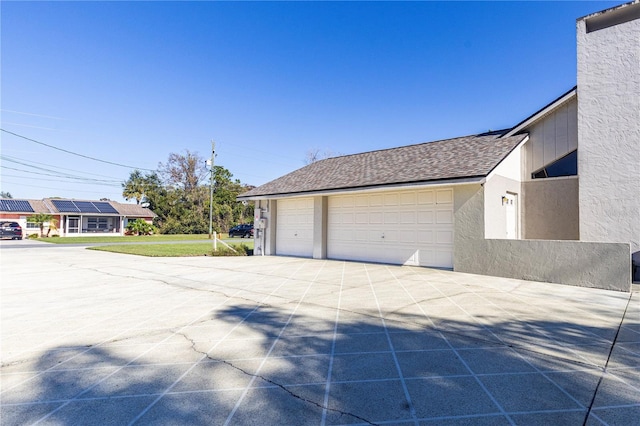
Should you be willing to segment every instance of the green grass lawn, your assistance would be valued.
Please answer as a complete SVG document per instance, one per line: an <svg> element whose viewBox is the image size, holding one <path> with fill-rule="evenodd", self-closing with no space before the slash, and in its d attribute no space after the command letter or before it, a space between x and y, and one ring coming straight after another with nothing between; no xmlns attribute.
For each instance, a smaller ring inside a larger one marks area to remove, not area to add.
<svg viewBox="0 0 640 426"><path fill-rule="evenodd" d="M238 247L236 249L238 253L234 253L222 244L218 242L218 253L213 253L212 241L207 242L170 244L136 244L116 245L89 247L90 250L95 250L152 257L174 257L197 256L224 256L243 255L244 251ZM253 250L253 241L249 240L244 242L239 241L235 243L231 242L228 244L233 247L242 244Z"/></svg>
<svg viewBox="0 0 640 426"><path fill-rule="evenodd" d="M117 243L156 242L175 241L208 240L208 234L167 235L163 234L158 235L142 236L106 236L59 237L39 238L36 240L50 243L61 244L105 243ZM226 238L228 234L224 233L225 234L218 234L219 238ZM242 241L253 241L250 239L239 239Z"/></svg>

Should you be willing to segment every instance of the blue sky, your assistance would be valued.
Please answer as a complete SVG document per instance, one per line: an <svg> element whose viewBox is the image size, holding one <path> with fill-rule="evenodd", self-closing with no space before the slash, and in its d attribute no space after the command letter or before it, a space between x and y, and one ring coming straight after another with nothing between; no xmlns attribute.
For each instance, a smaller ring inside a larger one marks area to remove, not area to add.
<svg viewBox="0 0 640 426"><path fill-rule="evenodd" d="M308 149L347 154L443 139L511 127L576 85L575 20L580 17L624 2L581 2L1 2L1 129L65 150L114 163L153 170L173 152L184 153L186 149L208 157L212 139L216 141L216 161L244 183L260 185L302 166ZM1 132L1 189L20 199L56 196L81 199L108 198L122 202L120 183L128 178L131 169L76 156ZM60 178L60 172L78 179Z"/></svg>

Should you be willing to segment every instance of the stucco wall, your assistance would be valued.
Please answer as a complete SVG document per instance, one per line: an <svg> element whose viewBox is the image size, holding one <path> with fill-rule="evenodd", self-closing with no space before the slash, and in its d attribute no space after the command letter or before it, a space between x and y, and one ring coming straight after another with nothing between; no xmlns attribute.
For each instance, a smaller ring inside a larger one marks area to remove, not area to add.
<svg viewBox="0 0 640 426"><path fill-rule="evenodd" d="M562 177L564 178L540 179L523 183L523 205L522 239L575 240L579 239L578 187L578 177Z"/></svg>
<svg viewBox="0 0 640 426"><path fill-rule="evenodd" d="M521 182L498 175L495 175L486 181L484 188L484 205L485 213L484 217L485 227L485 238L507 238L507 212L501 198L508 193L517 196L516 207L519 210L521 187ZM520 220L517 221L518 229L520 226Z"/></svg>
<svg viewBox="0 0 640 426"><path fill-rule="evenodd" d="M327 232L328 210L328 196L316 196L313 200L314 205L313 230L313 259L323 259L327 258Z"/></svg>
<svg viewBox="0 0 640 426"><path fill-rule="evenodd" d="M454 194L454 210L456 229L454 240L454 271L513 278L623 291L630 291L631 279L630 249L628 244L598 243L588 243L573 241L484 239L484 216L485 190L480 185L456 186Z"/></svg>
<svg viewBox="0 0 640 426"><path fill-rule="evenodd" d="M267 218L267 228L263 230L259 230L254 227L254 255L276 255L276 236L277 214L277 200L256 200L255 205L256 209L262 209L262 218Z"/></svg>
<svg viewBox="0 0 640 426"><path fill-rule="evenodd" d="M580 239L586 241L629 242L632 252L640 252L640 182L639 178L640 158L640 18L587 33L587 25L598 16L577 22L578 64L578 126L579 144L578 167L579 177ZM626 6L627 11L640 8L640 3ZM640 262L640 254L634 255Z"/></svg>
<svg viewBox="0 0 640 426"><path fill-rule="evenodd" d="M629 292L631 288L631 265L629 245L624 243L592 243L572 241L526 240L487 240L474 241L464 249L468 252L475 252L477 256L466 256L457 264L456 271L528 280Z"/></svg>
<svg viewBox="0 0 640 426"><path fill-rule="evenodd" d="M484 240L484 192L482 185L466 185L454 187L454 225L455 223L453 258L454 271L465 271L466 265L473 264L475 258L483 254L474 251L476 242Z"/></svg>

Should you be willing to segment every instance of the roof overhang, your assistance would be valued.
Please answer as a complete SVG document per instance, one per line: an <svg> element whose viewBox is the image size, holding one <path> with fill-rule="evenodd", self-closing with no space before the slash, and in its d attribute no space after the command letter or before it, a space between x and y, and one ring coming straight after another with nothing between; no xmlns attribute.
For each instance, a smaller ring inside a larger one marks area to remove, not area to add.
<svg viewBox="0 0 640 426"><path fill-rule="evenodd" d="M607 9L582 17L577 19L577 21L585 21L587 33L600 30L631 21L636 19L640 19L640 0L636 0Z"/></svg>
<svg viewBox="0 0 640 426"><path fill-rule="evenodd" d="M560 106L573 99L577 96L577 86L575 87L558 98L518 124L501 137L508 137L513 136L527 129L534 123L550 113Z"/></svg>
<svg viewBox="0 0 640 426"><path fill-rule="evenodd" d="M357 192L372 192L389 191L403 189L409 189L428 188L448 186L473 185L473 184L480 185L486 181L486 176L476 176L474 177L469 177L453 179L446 179L431 181L411 182L377 185L323 190L291 193L269 194L244 197L240 196L236 198L239 201L262 200L288 198L295 197L324 196L346 194Z"/></svg>

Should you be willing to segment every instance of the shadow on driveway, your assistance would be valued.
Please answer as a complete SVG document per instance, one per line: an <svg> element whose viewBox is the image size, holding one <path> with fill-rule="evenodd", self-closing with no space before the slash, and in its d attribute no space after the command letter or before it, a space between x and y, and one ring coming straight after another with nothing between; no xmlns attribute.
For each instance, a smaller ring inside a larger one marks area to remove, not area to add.
<svg viewBox="0 0 640 426"><path fill-rule="evenodd" d="M40 420L45 424L201 424L404 424L631 424L639 418L640 317L628 318L623 327L579 326L565 321L464 321L453 318L442 320L399 312L381 320L378 311L351 311L330 309L318 306L297 314L294 306L273 307L264 305L236 304L193 326L155 331L164 338L160 345L135 334L97 346L56 347L38 356L35 371L21 371L18 364L3 366L2 425L30 424Z"/></svg>

